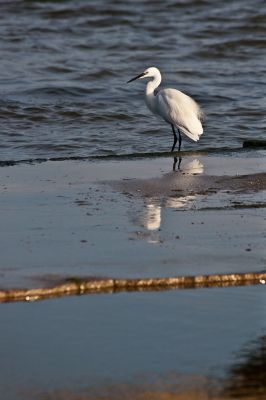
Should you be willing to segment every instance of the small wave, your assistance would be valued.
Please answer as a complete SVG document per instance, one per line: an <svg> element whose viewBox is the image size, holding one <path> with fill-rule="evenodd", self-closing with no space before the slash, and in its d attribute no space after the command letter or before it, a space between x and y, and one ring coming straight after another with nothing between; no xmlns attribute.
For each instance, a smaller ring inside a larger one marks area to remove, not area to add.
<svg viewBox="0 0 266 400"><path fill-rule="evenodd" d="M40 10L43 18L54 19L61 19L72 18L75 16L82 16L82 11L80 8L76 7L77 8L64 8L49 10Z"/></svg>
<svg viewBox="0 0 266 400"><path fill-rule="evenodd" d="M122 160L144 158L158 158L167 157L172 158L178 154L167 151L163 152L148 152L138 153L116 154L112 152L108 152L108 154L97 155L87 156L69 156L42 158L32 158L16 160L0 160L0 167L12 166L22 164L34 164L46 162L51 161L81 161L85 160L90 161L111 160ZM241 147L235 148L221 147L219 148L208 148L200 150L190 151L182 151L182 156L197 156L209 154L223 154L238 153L241 151L250 151ZM56 149L60 148L60 150L68 148L70 149L76 146L74 145L53 145ZM43 148L44 144L39 145L32 144L31 147L35 148L40 146ZM51 144L45 145L51 149Z"/></svg>
<svg viewBox="0 0 266 400"><path fill-rule="evenodd" d="M219 57L223 57L227 56L234 57L239 57L243 56L250 57L251 53L258 49L264 49L266 45L266 39L254 38L248 39L234 39L220 42L213 43L203 47L199 50L195 50L194 55L206 58L215 59Z"/></svg>
<svg viewBox="0 0 266 400"><path fill-rule="evenodd" d="M45 69L47 72L56 73L70 73L74 72L74 70L70 68L61 66L49 66L45 67Z"/></svg>
<svg viewBox="0 0 266 400"><path fill-rule="evenodd" d="M245 39L241 38L242 39L232 39L221 43L217 43L209 45L208 48L212 49L213 48L220 50L233 49L241 47L261 47L265 48L266 44L266 39L256 38L249 38Z"/></svg>
<svg viewBox="0 0 266 400"><path fill-rule="evenodd" d="M69 118L80 118L84 116L81 112L69 110L63 110L61 111L57 111L57 114L64 117Z"/></svg>
<svg viewBox="0 0 266 400"><path fill-rule="evenodd" d="M106 78L109 77L114 76L114 74L111 69L100 69L100 70L92 72L90 72L89 71L88 76L92 79Z"/></svg>
<svg viewBox="0 0 266 400"><path fill-rule="evenodd" d="M135 12L130 10L130 7L116 7L115 5L107 6L102 8L95 5L83 2L85 3L79 3L72 7L65 6L61 7L55 4L53 9L44 9L40 8L39 10L43 18L52 19L65 19L82 17L87 16L91 18L99 16L100 11L101 16L105 16L110 17L110 20L114 18L121 17L126 17L135 16Z"/></svg>
<svg viewBox="0 0 266 400"><path fill-rule="evenodd" d="M110 112L112 113L104 112L106 113L102 115L92 114L88 114L87 117L89 121L94 122L98 122L96 121L102 122L107 121L105 122L115 121L119 121L117 120L124 121L128 121L132 122L134 121L134 117L130 115L122 113Z"/></svg>
<svg viewBox="0 0 266 400"><path fill-rule="evenodd" d="M48 86L44 87L40 87L27 90L23 91L24 94L35 96L38 95L61 96L83 96L91 93L91 89L82 87L72 86L66 87L52 86L46 87Z"/></svg>

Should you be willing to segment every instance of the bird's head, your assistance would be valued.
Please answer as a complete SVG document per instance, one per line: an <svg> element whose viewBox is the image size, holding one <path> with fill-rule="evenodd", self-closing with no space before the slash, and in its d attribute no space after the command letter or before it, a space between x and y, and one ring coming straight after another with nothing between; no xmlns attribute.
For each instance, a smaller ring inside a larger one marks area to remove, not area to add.
<svg viewBox="0 0 266 400"><path fill-rule="evenodd" d="M160 75L160 71L155 67L150 67L140 74L133 78L128 81L127 83L131 82L138 79L149 78L154 78L158 76L162 76Z"/></svg>

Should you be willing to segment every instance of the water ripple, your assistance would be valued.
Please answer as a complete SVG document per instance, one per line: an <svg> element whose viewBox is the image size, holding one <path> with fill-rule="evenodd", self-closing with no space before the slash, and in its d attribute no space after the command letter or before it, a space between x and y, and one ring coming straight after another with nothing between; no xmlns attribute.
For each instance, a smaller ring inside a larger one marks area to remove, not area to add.
<svg viewBox="0 0 266 400"><path fill-rule="evenodd" d="M94 0L88 2L69 0L64 2L47 0L41 1L18 0L1 2L0 25L0 48L2 56L0 66L1 99L0 104L1 134L0 160L35 157L82 156L159 151L168 151L171 144L171 131L167 125L150 114L143 102L144 82L126 85L127 80L147 67L154 65L161 69L164 87L176 87L198 100L206 112L205 131L200 142L196 144L189 142L184 143L184 150L198 149L203 150L209 147L238 147L244 139L250 137L265 138L265 90L266 4L261 0L238 0L232 3L212 2L208 0L167 0L163 3L155 0L143 0L137 4L111 0L107 3Z"/></svg>

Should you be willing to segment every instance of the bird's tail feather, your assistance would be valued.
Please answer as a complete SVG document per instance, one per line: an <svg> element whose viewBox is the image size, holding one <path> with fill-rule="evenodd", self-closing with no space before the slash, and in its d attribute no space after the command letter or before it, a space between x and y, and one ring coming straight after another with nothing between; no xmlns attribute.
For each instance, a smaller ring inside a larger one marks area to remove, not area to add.
<svg viewBox="0 0 266 400"><path fill-rule="evenodd" d="M193 132L193 133L189 131L184 127L178 127L182 132L192 140L196 142L197 141L199 140L201 135L203 134L203 130L201 130L198 132L197 133Z"/></svg>

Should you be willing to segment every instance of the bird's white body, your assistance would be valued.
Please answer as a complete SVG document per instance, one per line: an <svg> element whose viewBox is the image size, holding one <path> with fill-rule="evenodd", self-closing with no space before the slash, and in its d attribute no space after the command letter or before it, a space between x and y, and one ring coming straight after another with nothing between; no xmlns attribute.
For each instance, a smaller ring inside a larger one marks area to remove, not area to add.
<svg viewBox="0 0 266 400"><path fill-rule="evenodd" d="M202 113L197 103L190 97L178 90L174 89L163 89L159 90L157 89L161 82L161 75L159 70L153 67L148 69L152 71L154 79L147 83L145 100L148 107L153 113L158 115L164 119L168 123L173 125L180 130L187 136L194 141L198 141L203 132L201 121Z"/></svg>
<svg viewBox="0 0 266 400"><path fill-rule="evenodd" d="M201 121L203 114L197 103L190 97L178 90L174 89L157 89L161 82L161 75L159 69L152 67L146 70L139 76L130 80L146 78L153 78L147 83L145 97L146 103L149 109L155 114L163 118L168 123L172 125L174 136L174 127L175 127L188 137L194 141L198 141L203 133ZM179 138L179 149L181 142L181 138Z"/></svg>

